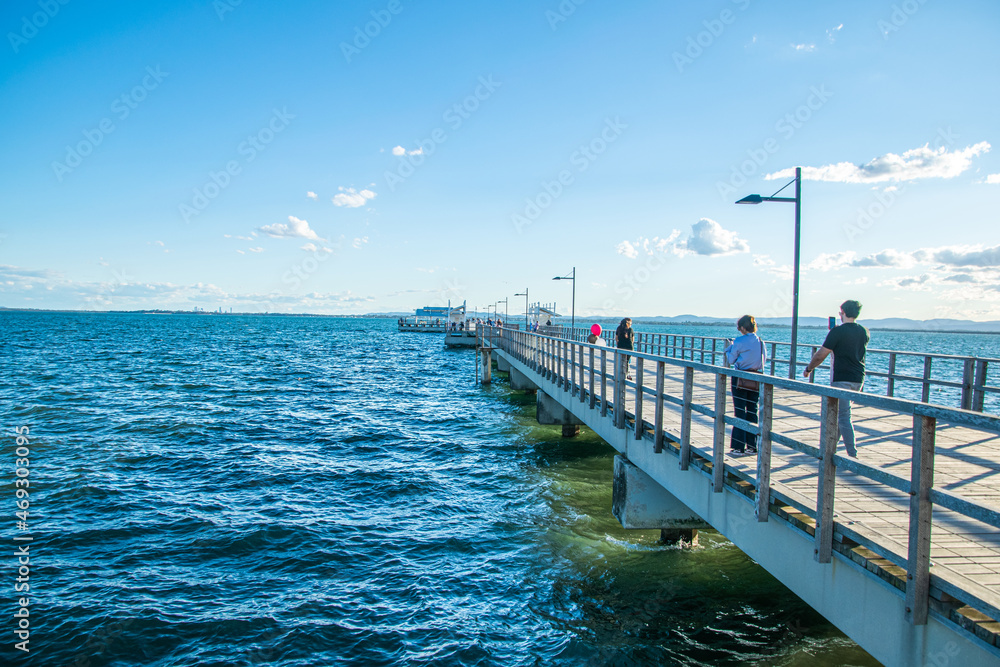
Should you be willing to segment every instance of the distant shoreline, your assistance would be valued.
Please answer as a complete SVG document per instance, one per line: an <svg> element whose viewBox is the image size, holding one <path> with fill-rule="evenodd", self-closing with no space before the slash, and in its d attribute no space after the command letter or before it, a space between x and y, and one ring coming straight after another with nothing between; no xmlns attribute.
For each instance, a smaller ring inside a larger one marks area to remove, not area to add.
<svg viewBox="0 0 1000 667"><path fill-rule="evenodd" d="M343 314L293 313L251 312L230 312L150 309L131 310L43 309L0 307L0 312L80 314L134 315L144 314L149 315L244 316L266 316L341 318L354 319L396 319L413 315L411 313L393 312L385 313ZM1000 335L1000 331L990 330L938 328L918 326L913 328L887 327L877 325L868 325L861 321L868 328L872 330L905 333L917 332L955 334ZM640 317L632 317L634 324L659 327L680 326L732 326L733 322L729 320L703 321L688 320L680 321L660 321L655 316L648 319ZM768 322L759 324L762 328L773 329L791 329L790 324ZM604 321L616 321L618 317L594 316L581 315L578 319ZM827 331L827 326L811 324L800 324L799 329ZM969 321L969 327L975 326L975 322ZM916 326L921 321L914 321Z"/></svg>

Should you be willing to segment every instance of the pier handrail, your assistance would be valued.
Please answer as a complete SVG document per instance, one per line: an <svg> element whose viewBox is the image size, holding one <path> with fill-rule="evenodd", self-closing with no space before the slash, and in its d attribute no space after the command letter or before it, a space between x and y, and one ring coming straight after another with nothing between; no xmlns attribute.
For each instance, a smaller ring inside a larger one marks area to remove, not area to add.
<svg viewBox="0 0 1000 667"><path fill-rule="evenodd" d="M635 350L631 351L577 341L569 337L485 327L479 335L481 344L502 350L570 396L612 418L615 427L632 432L635 441L651 440L654 452L672 451L664 442L675 442L681 470L696 465L712 478L714 493L722 492L733 476L752 486L756 520L765 523L772 513L772 499L788 504L814 521L815 560L829 564L834 552L834 536L865 547L905 571L906 617L912 624L926 624L932 589L1000 620L1000 594L972 582L956 583L962 574L931 572L930 551L931 514L935 505L1000 530L1000 508L934 486L934 443L938 422L1000 435L1000 416L888 396L865 394L802 381L740 371L722 366ZM909 478L836 454L838 441L837 414L840 399L913 418L913 427L908 437L911 454ZM849 471L909 496L909 528L905 556L897 552L898 543L889 536L866 534L862 529L835 521L836 469ZM821 400L819 443L809 443L772 430L776 388L815 396ZM770 481L772 442L817 459L819 468L817 502L811 506L791 489ZM759 424L726 415L730 377L741 377L761 381ZM725 462L726 426L735 426L759 437L756 475L746 475ZM712 451L703 450L692 443L692 419L694 412L713 419ZM710 407L693 401L694 373L714 375L714 402ZM683 370L683 391L679 397L664 391L666 366ZM669 403L681 407L680 432L668 432L664 425L664 408ZM626 378L624 357L632 357L636 367L634 382ZM646 367L656 374L655 389L643 385ZM630 414L625 407L628 387L635 392L634 408ZM643 413L651 401L652 419Z"/></svg>
<svg viewBox="0 0 1000 667"><path fill-rule="evenodd" d="M901 383L918 384L921 403L930 403L932 387L958 389L957 406L963 409L981 412L987 411L987 403L994 409L1000 407L1000 386L988 384L988 369L1000 367L1000 358L955 355L869 348L866 378L876 378L885 381L884 396L895 397L899 392ZM667 357L694 360L715 365L723 365L726 338L718 337L635 331L635 350ZM787 342L765 341L768 348L768 359L765 373L774 376L777 367L787 367L791 359L779 357L778 350L790 350L791 344ZM540 333L581 342L586 341L590 329L550 327ZM935 360L961 364L960 380L951 380L933 376ZM797 371L803 369L820 345L799 343L800 347L810 348L810 354L796 361ZM921 374L913 375L897 371L901 361L910 359L918 360L909 366ZM610 346L614 346L613 331L607 330L601 334ZM825 362L815 370L830 371L830 362ZM814 383L817 375L815 371L807 380ZM871 383L867 383L866 390L872 390ZM991 394L997 397L993 400L986 399Z"/></svg>

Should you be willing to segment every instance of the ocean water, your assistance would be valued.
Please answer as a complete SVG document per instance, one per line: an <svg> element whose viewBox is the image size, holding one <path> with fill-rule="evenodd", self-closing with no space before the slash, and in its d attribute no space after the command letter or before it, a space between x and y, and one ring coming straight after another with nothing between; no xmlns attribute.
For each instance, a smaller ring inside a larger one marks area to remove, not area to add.
<svg viewBox="0 0 1000 667"><path fill-rule="evenodd" d="M610 513L613 450L591 433L563 440L559 428L535 424L533 397L512 392L503 380L487 388L475 386L472 351L443 349L440 335L396 333L394 320L275 316L6 313L0 314L4 374L0 380L3 438L0 492L8 509L0 561L7 610L27 595L30 613L29 654L17 650L13 614L0 615L0 663L32 665L873 665L877 663L724 538L704 530L699 548L681 549L659 545L657 531L624 531ZM16 428L27 427L30 515L15 518ZM30 547L30 592L15 594L16 548Z"/></svg>

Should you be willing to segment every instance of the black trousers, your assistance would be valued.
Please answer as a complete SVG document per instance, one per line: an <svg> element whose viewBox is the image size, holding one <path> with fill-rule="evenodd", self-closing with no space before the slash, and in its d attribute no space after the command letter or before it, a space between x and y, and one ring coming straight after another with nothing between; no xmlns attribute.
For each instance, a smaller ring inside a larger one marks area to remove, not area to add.
<svg viewBox="0 0 1000 667"><path fill-rule="evenodd" d="M731 381L731 388L733 399L735 417L742 419L753 424L758 424L758 409L759 391L753 391L742 389L737 386L737 378L733 377ZM757 436L734 426L732 430L730 448L737 451L756 450L757 442Z"/></svg>

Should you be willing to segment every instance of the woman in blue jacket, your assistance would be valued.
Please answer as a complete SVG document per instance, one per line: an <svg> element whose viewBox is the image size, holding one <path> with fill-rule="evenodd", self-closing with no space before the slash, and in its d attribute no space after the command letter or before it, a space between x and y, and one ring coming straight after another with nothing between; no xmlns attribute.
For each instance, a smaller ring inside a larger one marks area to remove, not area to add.
<svg viewBox="0 0 1000 667"><path fill-rule="evenodd" d="M742 371L763 372L763 367L766 360L766 353L763 341L756 335L757 327L755 320L752 315L745 315L738 320L737 325L740 336L735 339L730 339L725 351L726 357L732 367ZM759 381L756 389L739 388L738 378L732 377L731 384L735 416L753 424L758 423ZM757 449L756 435L734 426L731 433L730 454L740 456L747 452L756 453Z"/></svg>

